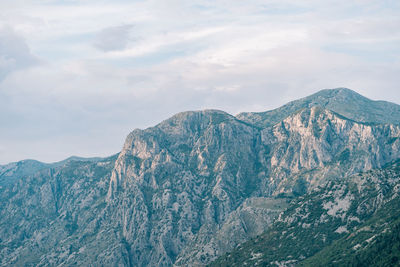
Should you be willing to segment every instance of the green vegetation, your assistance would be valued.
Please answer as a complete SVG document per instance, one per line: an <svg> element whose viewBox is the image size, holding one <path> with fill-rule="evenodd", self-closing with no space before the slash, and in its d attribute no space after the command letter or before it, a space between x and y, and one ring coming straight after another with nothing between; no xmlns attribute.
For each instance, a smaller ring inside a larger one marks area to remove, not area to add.
<svg viewBox="0 0 400 267"><path fill-rule="evenodd" d="M300 263L299 266L400 266L400 199L396 198L383 206L374 216L352 233L334 242L312 257Z"/></svg>

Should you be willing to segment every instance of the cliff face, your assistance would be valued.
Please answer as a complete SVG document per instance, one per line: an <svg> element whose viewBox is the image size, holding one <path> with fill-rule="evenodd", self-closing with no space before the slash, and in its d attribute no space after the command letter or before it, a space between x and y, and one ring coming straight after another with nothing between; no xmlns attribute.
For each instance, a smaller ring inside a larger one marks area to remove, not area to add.
<svg viewBox="0 0 400 267"><path fill-rule="evenodd" d="M392 123L397 121L397 105L384 102L374 102L346 89L321 92L308 98L293 102L277 110L260 114L249 113L235 117L221 111L213 110L180 113L154 127L143 130L135 130L128 135L122 150L117 157L92 161L77 161L51 166L16 176L13 182L1 173L0 181L10 181L1 184L0 195L2 203L7 203L1 210L0 224L4 227L10 217L14 221L25 220L23 224L0 232L0 251L3 265L22 263L61 265L88 264L114 266L143 266L202 265L231 250L241 243L267 230L281 211L287 207L289 199L303 195L326 182L382 166L400 157L400 127ZM345 101L359 108L358 103L375 103L369 111L346 110ZM377 111L381 105L390 106L394 113L383 115ZM43 248L40 240L50 240L54 236L56 240ZM29 251L35 251L35 256L29 256ZM337 107L334 112L328 107Z"/></svg>
<svg viewBox="0 0 400 267"><path fill-rule="evenodd" d="M133 260L133 265L142 265L149 262L153 265L171 265L180 257L183 249L199 235L205 235L208 240L216 229L226 221L229 215L257 191L256 186L262 178L262 170L266 163L262 155L261 133L257 129L238 120L232 116L220 111L183 112L152 128L143 131L137 130L129 135L113 172L108 193L109 204L115 206L115 219L121 221L124 235L132 251L146 251Z"/></svg>
<svg viewBox="0 0 400 267"><path fill-rule="evenodd" d="M301 111L287 118L273 127L262 130L262 139L264 144L270 146L269 163L271 183L274 188L274 194L301 189L301 187L314 187L329 180L379 167L400 157L399 144L400 126L388 124L369 124L352 121L340 115L319 107L312 107Z"/></svg>

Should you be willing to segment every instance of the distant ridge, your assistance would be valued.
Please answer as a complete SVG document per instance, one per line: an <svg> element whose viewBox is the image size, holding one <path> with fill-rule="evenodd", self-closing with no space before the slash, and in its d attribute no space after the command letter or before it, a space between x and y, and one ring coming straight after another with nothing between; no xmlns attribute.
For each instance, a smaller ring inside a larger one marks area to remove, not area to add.
<svg viewBox="0 0 400 267"><path fill-rule="evenodd" d="M119 155L118 154L108 157L103 158L101 157L95 157L87 158L75 156L71 156L64 160L52 163L46 163L35 160L29 159L24 160L3 165L0 165L0 185L13 182L15 179L19 179L20 177L25 176L40 171L48 169L62 166L70 162L94 162L92 163L99 162L111 158L115 158Z"/></svg>

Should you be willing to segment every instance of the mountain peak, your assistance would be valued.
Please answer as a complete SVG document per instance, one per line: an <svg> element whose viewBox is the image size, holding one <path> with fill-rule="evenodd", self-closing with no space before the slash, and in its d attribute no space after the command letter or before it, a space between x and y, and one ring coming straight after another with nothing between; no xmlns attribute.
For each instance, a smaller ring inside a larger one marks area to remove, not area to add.
<svg viewBox="0 0 400 267"><path fill-rule="evenodd" d="M224 117L227 119L232 118L230 119L234 119L234 117L224 111L213 109L204 109L206 110L189 111L181 112L176 114L170 118L160 123L161 124L168 122L175 121L175 122L185 120L195 119L198 120L198 119L202 120L206 119L207 120L212 120L212 118L219 117Z"/></svg>
<svg viewBox="0 0 400 267"><path fill-rule="evenodd" d="M242 113L236 116L239 119L248 122L263 128L271 126L302 109L317 106L327 109L352 120L365 123L392 124L400 124L400 106L393 103L382 101L375 101L367 98L348 88L337 88L335 89L324 89L304 98L290 102L282 107L270 111L262 112L256 112Z"/></svg>
<svg viewBox="0 0 400 267"><path fill-rule="evenodd" d="M303 100L315 101L318 99L324 98L332 102L333 101L341 101L345 100L350 101L350 100L355 101L355 100L362 101L373 101L352 90L347 88L336 88L334 89L323 89L307 97L301 99L299 100L305 99Z"/></svg>
<svg viewBox="0 0 400 267"><path fill-rule="evenodd" d="M322 89L315 94L322 93L339 94L355 95L362 96L356 92L355 91L348 88L340 87L339 88L327 89Z"/></svg>
<svg viewBox="0 0 400 267"><path fill-rule="evenodd" d="M203 130L213 125L217 125L221 123L228 122L235 122L244 123L235 117L225 112L220 110L210 109L205 110L191 111L187 111L179 113L163 121L154 127L147 129L151 131L156 130L160 130L166 133L173 133L179 135L185 132L190 132L199 130Z"/></svg>

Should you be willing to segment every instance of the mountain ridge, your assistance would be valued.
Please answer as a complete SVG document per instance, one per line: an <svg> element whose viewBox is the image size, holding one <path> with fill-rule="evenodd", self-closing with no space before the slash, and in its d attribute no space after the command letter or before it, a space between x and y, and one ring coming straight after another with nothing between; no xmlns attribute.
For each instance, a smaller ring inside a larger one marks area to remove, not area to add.
<svg viewBox="0 0 400 267"><path fill-rule="evenodd" d="M164 266L201 266L232 250L238 245L267 231L285 210L318 187L337 182L356 173L382 167L400 157L400 125L381 123L391 116L393 121L399 119L395 113L383 116L376 123L368 121L360 122L323 106L314 104L303 106L303 100L294 105L289 103L278 116L272 115L268 123L284 118L269 126L256 125L219 110L190 111L179 113L148 129L135 129L127 137L120 153L105 159L84 161L71 159L64 164L17 176L14 182L0 187L0 201L8 204L0 208L0 225L5 227L11 221L15 226L9 231L4 228L0 233L0 265L5 266L14 264L51 265ZM317 92L318 103L326 94L341 95L337 102L342 104L348 94L356 102L371 101L345 89ZM37 249L45 240L54 240L41 251ZM29 258L29 250L38 254ZM42 214L48 214L48 219L43 220ZM25 226L18 226L22 220Z"/></svg>
<svg viewBox="0 0 400 267"><path fill-rule="evenodd" d="M206 208L205 212L213 214L226 214L226 210L234 211L245 198L259 196L265 197L282 194L290 196L295 188L294 194L303 194L309 185L316 186L318 182L315 177L323 182L330 177L339 176L378 167L399 156L399 143L395 140L389 148L383 140L392 136L399 136L399 126L370 125L353 121L321 107L313 106L296 112L270 128L259 129L235 119L225 112L213 110L181 113L151 128L134 131L127 140L117 162L118 171L114 172L112 178L116 185L122 184L122 187L110 185L109 196L117 192L129 191L129 187L134 185L135 190L146 191L149 187L160 191L159 175L152 178L151 163L144 163L149 159L156 159L158 164L162 164L172 171L171 177L181 177L177 180L185 180L185 173L189 173L196 181L203 181L204 188L199 192L215 204ZM220 249L204 241L199 241L210 250L206 252L190 252L194 261L201 263L201 258L208 258ZM226 217L200 217L196 220L202 221L203 228L212 229L225 221ZM230 162L238 163L240 158L244 162L255 162L255 166L247 166L248 170L238 175L236 166L231 166ZM183 256L172 254L172 259L179 263L192 264ZM243 156L230 158L239 151L248 151L249 158L245 160ZM340 158L340 153L349 158L359 159L352 165ZM146 203L141 201L146 214L152 214L150 202ZM359 154L369 149L377 152L376 159L369 154ZM244 147L233 148L238 141L247 140ZM349 166L344 167L327 164L333 160ZM200 232L204 239L208 239L210 235L200 227ZM128 164L130 156L134 158L138 165ZM195 207L195 201L200 201L200 206L208 202L200 199L194 201L190 200ZM304 146L303 154L295 153ZM347 136L355 136L354 140L347 140ZM175 174L174 168L183 168ZM376 142L375 148L367 148ZM314 154L318 159L306 155ZM240 179L246 177L243 185ZM277 151L272 154L266 150ZM279 151L287 151L284 155ZM148 171L149 178L145 178ZM241 191L244 187L248 191ZM311 169L315 172L308 173ZM254 149L250 153L249 148ZM251 183L245 181L251 179ZM260 155L255 157L249 155ZM321 167L319 171L315 168ZM332 138L336 138L335 143Z"/></svg>
<svg viewBox="0 0 400 267"><path fill-rule="evenodd" d="M376 101L371 100L359 94L352 90L345 88L339 88L335 89L325 89L306 97L292 101L276 109L263 112L244 112L237 115L239 119L252 123L260 127L269 127L283 119L289 115L303 108L309 107L317 105L326 108L353 120L361 122L366 122L385 123L396 124L400 123L400 106L390 102L380 100ZM346 105L350 99L352 101L352 105Z"/></svg>

